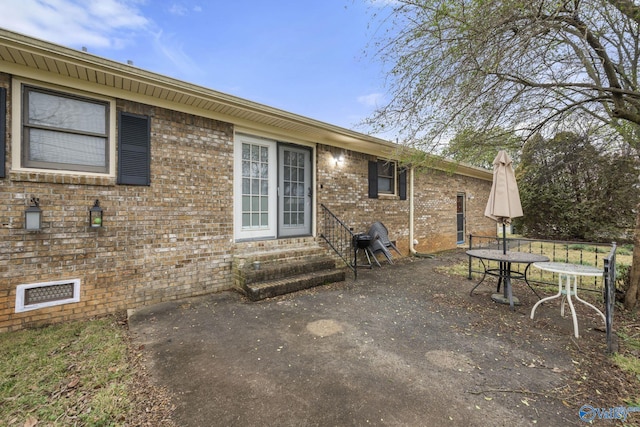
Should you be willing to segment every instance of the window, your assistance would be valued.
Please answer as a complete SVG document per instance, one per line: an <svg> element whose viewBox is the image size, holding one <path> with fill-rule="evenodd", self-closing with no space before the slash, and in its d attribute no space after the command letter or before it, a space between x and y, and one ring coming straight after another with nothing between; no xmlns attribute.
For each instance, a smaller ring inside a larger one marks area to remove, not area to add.
<svg viewBox="0 0 640 427"><path fill-rule="evenodd" d="M242 143L242 150L242 229L264 229L269 227L269 217L268 213L269 207L269 152L268 147L256 144Z"/></svg>
<svg viewBox="0 0 640 427"><path fill-rule="evenodd" d="M395 163L388 161L382 160L378 160L377 164L378 176L378 194L395 194Z"/></svg>
<svg viewBox="0 0 640 427"><path fill-rule="evenodd" d="M388 160L378 160L376 161L370 161L368 170L369 198L378 198L379 195L386 195L397 196L401 200L407 200L406 192L407 188L406 175L407 168L397 168L395 162Z"/></svg>
<svg viewBox="0 0 640 427"><path fill-rule="evenodd" d="M234 146L234 233L236 240L256 240L277 238L278 233L278 210L277 206L278 198L277 144L275 141L242 134L236 134Z"/></svg>
<svg viewBox="0 0 640 427"><path fill-rule="evenodd" d="M22 167L88 172L93 173L109 173L110 154L109 137L109 127L110 105L106 102L24 85L22 95Z"/></svg>

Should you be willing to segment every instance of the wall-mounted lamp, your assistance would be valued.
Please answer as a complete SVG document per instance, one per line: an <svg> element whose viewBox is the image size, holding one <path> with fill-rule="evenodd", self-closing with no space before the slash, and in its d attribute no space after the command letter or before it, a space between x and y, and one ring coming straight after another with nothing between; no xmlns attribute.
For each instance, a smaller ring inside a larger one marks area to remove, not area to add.
<svg viewBox="0 0 640 427"><path fill-rule="evenodd" d="M31 197L31 204L25 211L25 229L32 231L37 231L41 230L42 226L42 211L39 206L39 198Z"/></svg>
<svg viewBox="0 0 640 427"><path fill-rule="evenodd" d="M474 198L475 197L471 194L468 194L467 197L468 200L473 200Z"/></svg>
<svg viewBox="0 0 640 427"><path fill-rule="evenodd" d="M89 221L91 227L102 227L103 223L103 209L99 205L99 201L100 200L96 199L93 206L89 210Z"/></svg>
<svg viewBox="0 0 640 427"><path fill-rule="evenodd" d="M334 158L335 164L336 167L341 166L344 164L344 155L340 153L341 154L334 154Z"/></svg>

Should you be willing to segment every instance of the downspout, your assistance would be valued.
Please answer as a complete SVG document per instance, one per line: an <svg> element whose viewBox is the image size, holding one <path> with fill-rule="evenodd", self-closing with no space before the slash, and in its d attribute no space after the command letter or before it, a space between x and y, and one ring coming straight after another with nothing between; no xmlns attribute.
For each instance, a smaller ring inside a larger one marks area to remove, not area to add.
<svg viewBox="0 0 640 427"><path fill-rule="evenodd" d="M419 257L424 258L434 258L434 256L430 254L418 253L414 247L414 211L415 207L414 200L414 167L410 167L410 178L409 201L409 248L411 256Z"/></svg>
<svg viewBox="0 0 640 427"><path fill-rule="evenodd" d="M409 193L410 191L409 202L409 248L411 256L416 256L417 252L414 247L414 167L410 167L410 186Z"/></svg>

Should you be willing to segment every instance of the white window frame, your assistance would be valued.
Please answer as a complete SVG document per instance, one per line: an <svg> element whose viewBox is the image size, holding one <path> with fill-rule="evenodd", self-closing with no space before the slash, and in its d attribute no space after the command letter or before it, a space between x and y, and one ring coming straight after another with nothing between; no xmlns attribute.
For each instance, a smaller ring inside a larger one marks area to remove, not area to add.
<svg viewBox="0 0 640 427"><path fill-rule="evenodd" d="M15 312L18 313L54 306L80 302L80 289L81 283L80 279L67 279L69 280L64 280L45 282L26 284L21 284L17 286L16 293ZM73 282L73 298L70 298L45 302L36 304L25 305L25 296L26 290L34 288L52 286L66 284L68 284Z"/></svg>
<svg viewBox="0 0 640 427"><path fill-rule="evenodd" d="M382 159L378 159L378 171L377 175L378 185L378 196L394 196L398 195L398 169L396 161ZM389 192L380 190L380 178L385 179L392 179L392 190ZM382 176L380 173L380 165L386 163L387 163L393 166L393 173L389 176Z"/></svg>
<svg viewBox="0 0 640 427"><path fill-rule="evenodd" d="M43 173L109 177L115 177L117 161L116 154L116 104L114 99L69 88L24 79L14 78L12 84L12 136L12 170L18 172L43 172ZM35 89L83 100L106 103L108 107L107 148L107 172L93 172L78 170L56 169L37 167L29 167L22 164L24 146L23 129L23 116L25 111L24 104L23 90L25 86Z"/></svg>
<svg viewBox="0 0 640 427"><path fill-rule="evenodd" d="M277 142L269 139L262 138L236 133L234 145L234 230L235 241L273 239L277 238L277 163ZM259 145L268 147L268 154L269 158L268 169L269 194L268 199L268 228L259 229L242 228L242 146L243 143L254 145Z"/></svg>

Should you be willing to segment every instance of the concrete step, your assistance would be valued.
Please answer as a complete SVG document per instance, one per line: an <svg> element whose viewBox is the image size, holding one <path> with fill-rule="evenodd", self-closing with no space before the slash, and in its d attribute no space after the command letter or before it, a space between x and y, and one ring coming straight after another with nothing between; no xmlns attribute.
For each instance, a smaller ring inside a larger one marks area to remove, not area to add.
<svg viewBox="0 0 640 427"><path fill-rule="evenodd" d="M343 281L345 280L345 271L334 269L314 271L287 277L247 284L243 287L246 294L252 301L256 301L306 289L325 284Z"/></svg>
<svg viewBox="0 0 640 427"><path fill-rule="evenodd" d="M301 274L324 270L334 269L336 265L335 261L330 257L322 255L315 255L302 258L290 258L281 260L269 261L255 261L251 264L245 266L245 268L239 271L239 281L244 285L294 276Z"/></svg>
<svg viewBox="0 0 640 427"><path fill-rule="evenodd" d="M326 250L318 245L306 246L296 248L270 249L264 249L260 251L248 252L235 255L233 260L234 268L241 270L255 268L254 264L257 263L262 268L274 263L285 263L298 260L322 256L327 254Z"/></svg>

